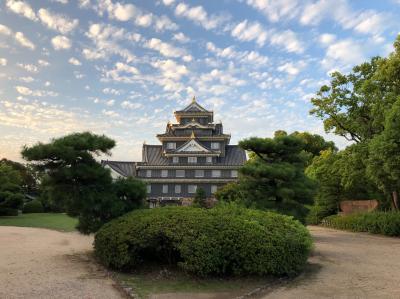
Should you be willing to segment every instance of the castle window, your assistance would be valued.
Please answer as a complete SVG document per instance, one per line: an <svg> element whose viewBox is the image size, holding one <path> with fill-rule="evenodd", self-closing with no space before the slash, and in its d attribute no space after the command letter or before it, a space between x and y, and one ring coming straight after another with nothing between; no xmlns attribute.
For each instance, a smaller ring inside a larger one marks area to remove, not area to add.
<svg viewBox="0 0 400 299"><path fill-rule="evenodd" d="M231 170L231 177L236 178L238 177L238 171L236 170Z"/></svg>
<svg viewBox="0 0 400 299"><path fill-rule="evenodd" d="M161 177L168 177L168 170L162 170L161 173Z"/></svg>
<svg viewBox="0 0 400 299"><path fill-rule="evenodd" d="M151 193L151 185L147 185L146 188L147 186L147 192L148 194Z"/></svg>
<svg viewBox="0 0 400 299"><path fill-rule="evenodd" d="M204 177L204 170L195 170L195 177Z"/></svg>
<svg viewBox="0 0 400 299"><path fill-rule="evenodd" d="M185 177L185 170L176 170L176 177Z"/></svg>
<svg viewBox="0 0 400 299"><path fill-rule="evenodd" d="M211 145L211 149L216 150L220 149L220 144L217 142L212 142Z"/></svg>
<svg viewBox="0 0 400 299"><path fill-rule="evenodd" d="M162 193L166 194L167 192L168 194L168 185L163 185L162 188Z"/></svg>
<svg viewBox="0 0 400 299"><path fill-rule="evenodd" d="M167 149L176 149L176 143L174 142L168 142L167 145Z"/></svg>
<svg viewBox="0 0 400 299"><path fill-rule="evenodd" d="M188 163L197 163L197 157L188 157Z"/></svg>
<svg viewBox="0 0 400 299"><path fill-rule="evenodd" d="M212 177L221 177L221 170L212 170Z"/></svg>
<svg viewBox="0 0 400 299"><path fill-rule="evenodd" d="M173 157L172 161L173 159L173 163L179 163L179 157Z"/></svg>
<svg viewBox="0 0 400 299"><path fill-rule="evenodd" d="M213 194L217 192L218 186L216 185L211 185L211 193Z"/></svg>
<svg viewBox="0 0 400 299"><path fill-rule="evenodd" d="M152 175L152 171L150 170L146 170L146 177L151 177Z"/></svg>
<svg viewBox="0 0 400 299"><path fill-rule="evenodd" d="M212 157L206 157L206 163L212 163Z"/></svg>
<svg viewBox="0 0 400 299"><path fill-rule="evenodd" d="M188 193L191 193L192 194L196 192L197 186L198 185L188 185Z"/></svg>
<svg viewBox="0 0 400 299"><path fill-rule="evenodd" d="M175 192L176 194L180 194L181 192L181 185L175 185Z"/></svg>

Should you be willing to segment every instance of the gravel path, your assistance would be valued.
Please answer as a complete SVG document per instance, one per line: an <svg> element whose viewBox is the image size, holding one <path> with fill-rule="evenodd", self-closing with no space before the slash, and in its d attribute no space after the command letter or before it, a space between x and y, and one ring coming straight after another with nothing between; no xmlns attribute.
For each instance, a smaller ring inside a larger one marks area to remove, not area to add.
<svg viewBox="0 0 400 299"><path fill-rule="evenodd" d="M77 233L64 233L45 229L14 227L0 227L0 298L105 298L109 299L116 298L123 298L121 293L115 288L112 280L108 278L104 270L91 260L88 254L92 251L92 244L93 238L89 236L84 236Z"/></svg>
<svg viewBox="0 0 400 299"><path fill-rule="evenodd" d="M309 227L314 238L316 247L313 255L310 259L308 268L304 273L293 281L264 295L262 299L289 298L373 298L400 298L400 238L392 238L361 233L355 233L340 231L318 227Z"/></svg>

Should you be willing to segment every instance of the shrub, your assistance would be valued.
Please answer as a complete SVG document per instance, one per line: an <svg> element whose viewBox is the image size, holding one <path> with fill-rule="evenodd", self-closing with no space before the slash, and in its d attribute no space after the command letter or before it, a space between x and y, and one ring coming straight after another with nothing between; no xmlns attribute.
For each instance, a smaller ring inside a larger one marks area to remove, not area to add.
<svg viewBox="0 0 400 299"><path fill-rule="evenodd" d="M206 198L206 193L204 189L200 187L198 188L197 188L194 199L193 204L196 207L206 208L207 207Z"/></svg>
<svg viewBox="0 0 400 299"><path fill-rule="evenodd" d="M306 228L298 222L289 217L270 212L259 211L242 208L235 205L221 205L211 209L201 209L193 207L168 207L134 211L104 225L96 234L94 243L95 253L102 263L112 268L122 270L130 270L136 268L146 261L157 261L162 263L177 264L181 269L202 276L211 275L245 275L249 274L264 275L289 275L299 273L305 264L312 246L312 240Z"/></svg>
<svg viewBox="0 0 400 299"><path fill-rule="evenodd" d="M310 225L317 225L321 223L321 222L324 218L333 214L332 210L324 206L317 205L313 205L315 206L312 206L307 216L306 217L306 223Z"/></svg>
<svg viewBox="0 0 400 299"><path fill-rule="evenodd" d="M17 209L7 208L1 208L0 211L0 216L18 216L18 212L19 213Z"/></svg>
<svg viewBox="0 0 400 299"><path fill-rule="evenodd" d="M44 209L42 203L37 199L35 199L31 201L26 203L25 204L23 208L23 213L43 213L44 211Z"/></svg>
<svg viewBox="0 0 400 299"><path fill-rule="evenodd" d="M361 213L343 216L337 215L330 216L324 219L322 222L323 225L329 227L357 232L367 232L375 234L380 234L390 236L400 236L400 212L372 212L368 213Z"/></svg>

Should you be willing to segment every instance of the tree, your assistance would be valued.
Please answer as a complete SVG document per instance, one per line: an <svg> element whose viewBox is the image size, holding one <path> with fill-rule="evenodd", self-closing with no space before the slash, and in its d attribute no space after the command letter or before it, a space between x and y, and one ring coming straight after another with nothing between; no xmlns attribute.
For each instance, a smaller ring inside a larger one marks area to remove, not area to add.
<svg viewBox="0 0 400 299"><path fill-rule="evenodd" d="M21 186L24 192L26 193L33 192L37 191L37 179L38 174L33 170L31 166L20 163L3 158L3 159L0 160L0 164L8 165L9 166L15 170L18 171L21 178Z"/></svg>
<svg viewBox="0 0 400 299"><path fill-rule="evenodd" d="M244 149L253 153L255 157L247 162L240 170L239 185L245 201L247 205L261 208L274 209L287 214L292 214L296 213L297 218L303 220L306 210L303 205L313 203L314 183L304 174L304 170L306 163L306 158L303 151L305 145L301 139L293 136L280 135L273 138L259 138L255 137L243 140L238 144Z"/></svg>
<svg viewBox="0 0 400 299"><path fill-rule="evenodd" d="M22 208L24 196L23 196L21 187L22 183L21 177L18 171L13 169L12 167L4 163L0 163L0 216L18 215L18 209Z"/></svg>
<svg viewBox="0 0 400 299"><path fill-rule="evenodd" d="M196 191L193 203L194 205L202 208L206 208L207 207L206 198L206 193L204 189L200 187L196 189Z"/></svg>
<svg viewBox="0 0 400 299"><path fill-rule="evenodd" d="M400 95L398 99L393 105L391 110L386 116L384 132L371 140L369 144L369 157L367 169L369 176L384 193L390 195L392 200L393 208L400 209L399 195L400 185Z"/></svg>
<svg viewBox="0 0 400 299"><path fill-rule="evenodd" d="M139 184L130 180L125 182L119 181L113 183L109 170L104 168L95 160L95 156L102 154L110 154L110 150L115 146L115 141L103 135L96 135L88 132L71 134L51 141L47 144L39 143L31 147L24 147L22 155L26 160L34 162L37 168L46 173L45 183L47 195L54 201L60 203L70 215L77 216L79 220L78 229L84 233L95 232L105 223L114 218L119 216L136 207L138 198L142 195L145 187L141 186L138 190L128 190L132 188L137 188Z"/></svg>

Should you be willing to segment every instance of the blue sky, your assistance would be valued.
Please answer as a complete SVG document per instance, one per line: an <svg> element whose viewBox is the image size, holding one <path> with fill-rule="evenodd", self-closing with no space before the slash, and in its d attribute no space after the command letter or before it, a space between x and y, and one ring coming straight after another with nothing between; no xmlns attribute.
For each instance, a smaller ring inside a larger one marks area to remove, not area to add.
<svg viewBox="0 0 400 299"><path fill-rule="evenodd" d="M201 1L161 0L157 1L97 0L2 0L0 4L0 156L18 160L21 147L72 132L88 130L110 136L118 142L111 159L140 160L142 142L157 143L155 135L164 131L166 123L173 120L173 111L188 104L194 94L202 105L215 111L215 120L224 122L225 132L232 132L232 142L251 136L271 136L277 129L307 131L324 134L321 122L309 115L311 97L328 79L332 70L349 71L352 66L376 55L387 56L399 31L400 15L400 1L290 0L237 0ZM344 141L334 136L326 136L341 146L345 145Z"/></svg>

